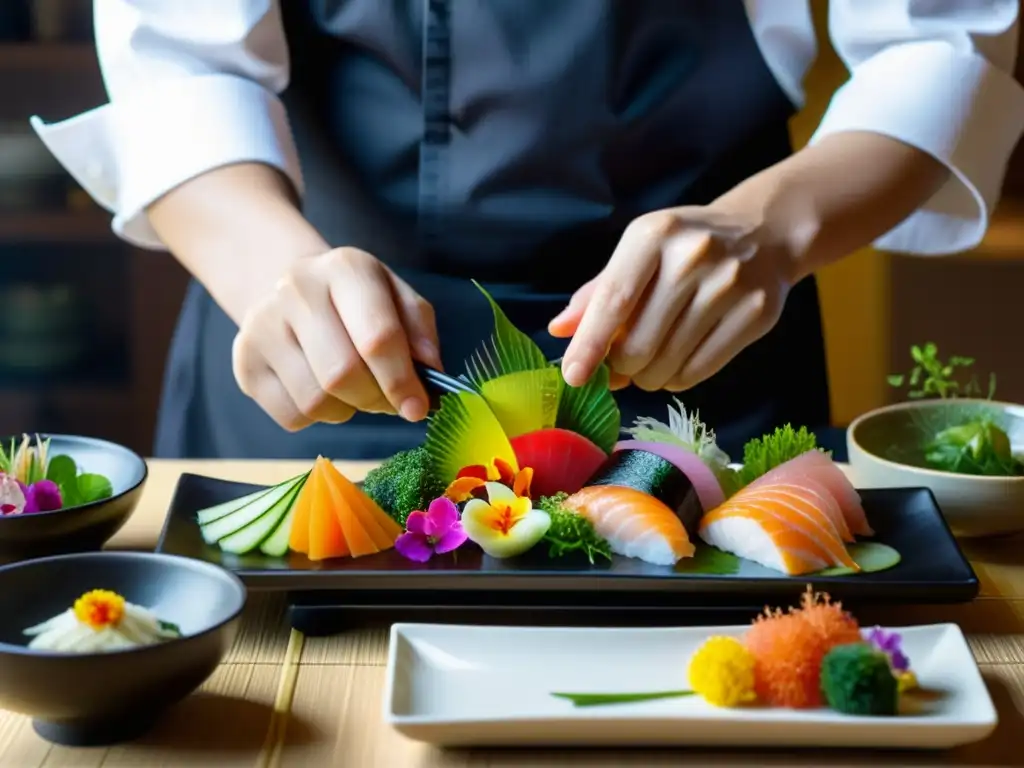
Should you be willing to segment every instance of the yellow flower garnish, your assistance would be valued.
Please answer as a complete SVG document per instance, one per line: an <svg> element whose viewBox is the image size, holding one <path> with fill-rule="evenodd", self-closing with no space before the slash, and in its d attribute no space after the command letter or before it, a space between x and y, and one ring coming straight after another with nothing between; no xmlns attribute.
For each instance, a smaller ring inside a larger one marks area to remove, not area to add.
<svg viewBox="0 0 1024 768"><path fill-rule="evenodd" d="M690 661L688 672L691 689L712 705L722 707L735 707L756 702L754 664L754 657L741 641L732 637L711 637L701 645Z"/></svg>
<svg viewBox="0 0 1024 768"><path fill-rule="evenodd" d="M109 590L93 590L86 593L76 600L73 610L76 617L79 621L95 630L101 630L107 627L117 626L124 615L125 599L119 595Z"/></svg>
<svg viewBox="0 0 1024 768"><path fill-rule="evenodd" d="M895 673L898 685L898 692L903 693L918 688L918 682L916 676L913 671L907 670L908 671L898 672Z"/></svg>
<svg viewBox="0 0 1024 768"><path fill-rule="evenodd" d="M546 512L533 508L530 498L517 496L510 487L489 481L485 486L487 493L487 501L476 497L467 502L463 510L461 522L470 540L477 544L489 556L499 558L512 557L524 553L540 541L550 528L551 518Z"/></svg>

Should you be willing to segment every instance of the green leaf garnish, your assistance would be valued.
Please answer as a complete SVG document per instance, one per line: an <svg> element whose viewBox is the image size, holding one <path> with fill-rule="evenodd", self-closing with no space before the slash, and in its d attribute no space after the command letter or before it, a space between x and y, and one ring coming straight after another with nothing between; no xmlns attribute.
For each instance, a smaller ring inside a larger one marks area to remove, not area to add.
<svg viewBox="0 0 1024 768"><path fill-rule="evenodd" d="M102 475L90 473L83 473L77 477L77 488L79 496L81 500L79 503L86 504L108 498L113 495L113 490L110 481Z"/></svg>
<svg viewBox="0 0 1024 768"><path fill-rule="evenodd" d="M479 388L485 382L512 373L542 369L548 367L548 362L543 352L531 338L514 326L494 299L478 282L472 281L490 304L494 320L494 330L490 341L467 362L467 372L471 382Z"/></svg>
<svg viewBox="0 0 1024 768"><path fill-rule="evenodd" d="M858 572L846 566L839 566L822 570L812 575L819 576L839 576L863 574L887 570L901 563L901 557L898 551L887 545L876 542L858 542L848 546L847 550L850 556L862 569Z"/></svg>
<svg viewBox="0 0 1024 768"><path fill-rule="evenodd" d="M710 575L735 575L739 571L742 562L740 558L733 554L705 544L698 544L692 557L684 558L677 562L673 569L675 573L684 573Z"/></svg>
<svg viewBox="0 0 1024 768"><path fill-rule="evenodd" d="M542 541L549 545L549 557L553 558L565 556L573 552L582 552L588 559L591 564L595 564L595 557L600 556L610 561L612 557L610 544L598 534L588 519L564 506L564 502L568 494L560 493L550 497L543 497L536 503L536 507L548 513L552 523Z"/></svg>
<svg viewBox="0 0 1024 768"><path fill-rule="evenodd" d="M678 698L696 695L694 691L684 690L633 693L564 693L558 692L550 694L554 697L568 700L578 707L584 707L624 703L631 703L670 698Z"/></svg>
<svg viewBox="0 0 1024 768"><path fill-rule="evenodd" d="M974 358L953 355L945 363L939 358L937 346L934 342L928 342L922 345L912 345L910 352L914 365L908 375L900 374L892 374L887 377L888 383L895 388L901 388L905 385L909 386L907 394L910 399L919 399L934 397L945 399L959 397L983 397L981 386L976 375L972 374L968 379L957 378L959 372L971 368L975 362ZM994 397L996 385L995 373L990 373L988 380L987 400Z"/></svg>
<svg viewBox="0 0 1024 768"><path fill-rule="evenodd" d="M66 455L58 455L52 457L49 462L47 478L56 484L60 490L62 507L65 508L77 506L84 503L78 485L78 469L73 459Z"/></svg>
<svg viewBox="0 0 1024 768"><path fill-rule="evenodd" d="M588 439L607 453L611 452L619 438L621 430L621 415L613 394L609 388L610 374L607 365L602 364L586 384L580 387L563 386L555 426L577 433Z"/></svg>
<svg viewBox="0 0 1024 768"><path fill-rule="evenodd" d="M161 620L158 620L158 626L162 631L180 636L181 634L180 627L174 623Z"/></svg>
<svg viewBox="0 0 1024 768"><path fill-rule="evenodd" d="M772 434L753 439L744 446L743 468L739 470L736 480L738 487L746 486L776 467L809 451L817 449L816 436L805 427L795 430L790 423L776 429Z"/></svg>
<svg viewBox="0 0 1024 768"><path fill-rule="evenodd" d="M454 480L460 470L468 466L489 465L498 457L513 467L518 465L513 449L500 423L482 396L473 393L462 392L444 394L441 399L441 406L430 418L424 445L429 455L432 467L439 480L446 484Z"/></svg>

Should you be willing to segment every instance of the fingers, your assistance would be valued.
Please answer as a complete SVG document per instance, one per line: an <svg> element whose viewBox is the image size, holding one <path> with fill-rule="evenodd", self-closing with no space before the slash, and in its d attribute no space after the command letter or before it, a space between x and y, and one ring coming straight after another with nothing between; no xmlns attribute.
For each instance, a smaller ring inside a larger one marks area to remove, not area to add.
<svg viewBox="0 0 1024 768"><path fill-rule="evenodd" d="M232 350L233 371L243 393L253 398L276 422L289 431L297 431L317 421L341 423L350 419L354 412L351 407L326 395L320 387L296 341L283 322L277 323L269 321L257 322L250 327L261 334L261 343L259 347L249 341L244 332L237 335Z"/></svg>
<svg viewBox="0 0 1024 768"><path fill-rule="evenodd" d="M614 371L610 372L609 388L613 391L617 391L628 387L631 383L630 378Z"/></svg>
<svg viewBox="0 0 1024 768"><path fill-rule="evenodd" d="M691 230L681 232L671 237L665 244L662 263L652 288L625 336L612 347L610 358L612 368L626 376L634 376L649 366L686 307L697 292L702 277L709 269L708 263L713 241L709 233Z"/></svg>
<svg viewBox="0 0 1024 768"><path fill-rule="evenodd" d="M434 310L432 306L410 286L390 270L386 270L391 283L400 319L406 331L412 352L421 362L438 370L443 368L439 347L439 341Z"/></svg>
<svg viewBox="0 0 1024 768"><path fill-rule="evenodd" d="M576 332L585 309L589 303L598 279L594 278L586 283L573 294L567 307L550 321L548 328L549 333L556 338L569 338Z"/></svg>
<svg viewBox="0 0 1024 768"><path fill-rule="evenodd" d="M409 341L396 303L392 285L383 267L371 255L348 248L344 256L331 263L332 273L328 280L331 299L350 339L389 403L407 420L420 421L427 415L429 404L425 389L414 369Z"/></svg>
<svg viewBox="0 0 1024 768"><path fill-rule="evenodd" d="M746 295L729 311L701 343L679 372L666 387L672 391L682 391L694 386L716 374L741 351L761 338L773 327L778 313L770 306L766 292L760 289Z"/></svg>
<svg viewBox="0 0 1024 768"><path fill-rule="evenodd" d="M675 226L675 218L668 212L660 212L635 220L627 229L606 267L596 279L592 295L583 312L563 360L563 375L569 386L583 386L605 357L619 329L628 322L660 263L662 242Z"/></svg>
<svg viewBox="0 0 1024 768"><path fill-rule="evenodd" d="M740 264L736 259L726 259L721 262L702 279L690 304L679 318L667 340L645 368L632 376L634 383L643 390L652 391L663 389L673 377L687 362L694 350L738 300L743 292L738 280Z"/></svg>

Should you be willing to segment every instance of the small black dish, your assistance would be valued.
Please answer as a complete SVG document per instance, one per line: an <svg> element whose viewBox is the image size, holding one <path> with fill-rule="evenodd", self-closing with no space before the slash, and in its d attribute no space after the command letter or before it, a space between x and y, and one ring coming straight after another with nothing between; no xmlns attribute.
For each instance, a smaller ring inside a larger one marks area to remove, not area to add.
<svg viewBox="0 0 1024 768"><path fill-rule="evenodd" d="M257 552L239 557L204 542L194 516L198 510L251 493L259 486L182 473L156 550L203 560L235 572L251 590L288 591L293 606L308 605L320 612L361 602L366 606L431 606L435 620L454 608L496 608L522 612L588 609L614 611L639 607L669 611L792 603L810 582L847 604L906 603L935 604L969 602L978 594L979 581L954 539L930 491L924 488L866 489L860 491L865 512L877 535L873 539L897 549L902 562L888 570L853 576L790 577L746 561L732 574L695 573L617 556L611 562L559 561L527 557L497 560L485 556L474 547L421 564L408 561L393 549L369 556L313 562L297 553L275 558ZM420 609L417 620L428 620Z"/></svg>
<svg viewBox="0 0 1024 768"><path fill-rule="evenodd" d="M214 672L236 638L247 590L234 575L216 566L181 557L142 552L94 552L50 557L0 567L0 707L33 717L33 727L43 739L66 746L102 746L133 740L148 731L167 708L190 694ZM107 589L122 595L127 601L153 610L160 619L179 625L183 637L159 644L129 650L83 654L55 653L29 649L24 630L56 616L71 607L79 596L93 589Z"/></svg>
<svg viewBox="0 0 1024 768"><path fill-rule="evenodd" d="M49 453L50 457L62 454L70 456L82 471L101 474L110 481L114 492L111 497L86 504L54 511L0 516L0 562L98 550L120 529L136 508L148 475L147 465L142 457L125 447L98 438L66 435L40 435L41 439L50 439ZM9 446L11 438L6 437L3 444Z"/></svg>

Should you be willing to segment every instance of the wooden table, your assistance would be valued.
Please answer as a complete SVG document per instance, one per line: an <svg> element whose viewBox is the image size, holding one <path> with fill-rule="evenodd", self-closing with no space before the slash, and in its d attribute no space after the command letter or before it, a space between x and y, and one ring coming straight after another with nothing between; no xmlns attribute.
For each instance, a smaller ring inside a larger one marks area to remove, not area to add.
<svg viewBox="0 0 1024 768"><path fill-rule="evenodd" d="M966 630L999 711L1001 725L988 741L945 753L783 752L659 751L469 750L443 751L404 739L381 723L381 700L387 640L384 631L359 631L331 638L305 638L288 630L281 599L258 594L251 596L238 642L227 659L202 690L174 709L156 730L139 743L107 749L87 750L54 747L36 737L27 718L0 711L0 767L146 768L153 766L308 766L312 768L481 768L573 766L691 766L728 765L771 766L937 765L952 764L996 766L1024 764L1024 540L1001 540L985 544L969 543L964 546L982 582L982 596L971 605L891 610L860 618L865 622L895 625L955 620ZM293 476L309 465L291 462L150 462L150 478L138 509L110 546L118 548L153 549L177 478L182 471L266 484ZM370 464L338 464L346 476L360 480Z"/></svg>

